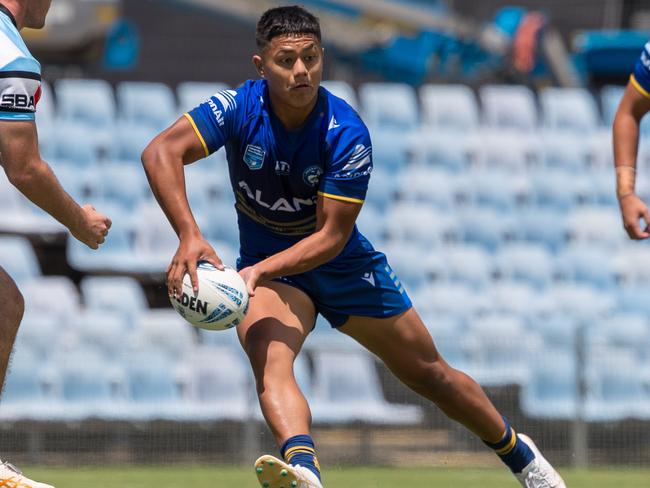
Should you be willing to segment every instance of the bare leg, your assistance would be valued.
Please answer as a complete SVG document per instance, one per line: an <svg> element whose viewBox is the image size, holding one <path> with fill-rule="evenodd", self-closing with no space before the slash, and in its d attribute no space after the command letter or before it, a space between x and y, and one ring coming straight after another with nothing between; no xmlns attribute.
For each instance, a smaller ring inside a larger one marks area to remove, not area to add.
<svg viewBox="0 0 650 488"><path fill-rule="evenodd" d="M494 443L501 439L505 431L505 424L501 416L480 387L472 378L448 365L439 354L430 335L413 307L399 316L382 319L363 317L352 317L340 330L356 340L370 351L378 356L399 379L413 390L434 403L450 418L459 422L483 440Z"/></svg>
<svg viewBox="0 0 650 488"><path fill-rule="evenodd" d="M9 360L17 332L24 313L24 302L21 294L12 278L0 266L0 393L4 384Z"/></svg>
<svg viewBox="0 0 650 488"><path fill-rule="evenodd" d="M252 298L246 318L237 328L240 340L250 360L256 382L258 396L263 414L279 446L288 439L296 435L310 433L311 414L308 404L296 382L293 371L293 363L313 325L315 320L315 308L310 298L300 290L280 283L270 282L256 289L256 294Z"/></svg>

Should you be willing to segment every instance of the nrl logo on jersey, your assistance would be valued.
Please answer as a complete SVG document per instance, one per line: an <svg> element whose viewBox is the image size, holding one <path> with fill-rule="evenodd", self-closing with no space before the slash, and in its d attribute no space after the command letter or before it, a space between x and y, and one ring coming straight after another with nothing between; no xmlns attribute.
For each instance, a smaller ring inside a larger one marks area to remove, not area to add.
<svg viewBox="0 0 650 488"><path fill-rule="evenodd" d="M243 158L244 161L250 170L260 170L263 166L266 151L257 145L248 144L245 151Z"/></svg>

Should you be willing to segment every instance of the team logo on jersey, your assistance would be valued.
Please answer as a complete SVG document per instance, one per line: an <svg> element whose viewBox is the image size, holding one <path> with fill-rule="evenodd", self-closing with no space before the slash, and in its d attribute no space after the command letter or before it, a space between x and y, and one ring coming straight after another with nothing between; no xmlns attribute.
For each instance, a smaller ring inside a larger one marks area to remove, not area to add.
<svg viewBox="0 0 650 488"><path fill-rule="evenodd" d="M264 162L265 154L265 150L255 145L249 144L246 148L243 159L247 166L252 170L258 170L262 168Z"/></svg>
<svg viewBox="0 0 650 488"><path fill-rule="evenodd" d="M304 182L310 186L315 187L320 182L320 177L323 173L322 167L314 165L307 168L303 173L303 178Z"/></svg>
<svg viewBox="0 0 650 488"><path fill-rule="evenodd" d="M275 168L275 172L277 175L286 176L290 174L290 164L284 161L276 161Z"/></svg>

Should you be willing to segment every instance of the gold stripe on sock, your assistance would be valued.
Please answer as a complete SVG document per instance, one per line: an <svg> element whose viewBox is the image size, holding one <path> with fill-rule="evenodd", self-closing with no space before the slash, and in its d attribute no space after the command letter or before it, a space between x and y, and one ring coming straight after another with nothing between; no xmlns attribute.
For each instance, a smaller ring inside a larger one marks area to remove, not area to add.
<svg viewBox="0 0 650 488"><path fill-rule="evenodd" d="M512 436L511 439L507 445L502 448L499 449L495 449L496 454L500 456L506 455L507 454L512 451L515 446L517 440L516 433L511 427L511 432Z"/></svg>
<svg viewBox="0 0 650 488"><path fill-rule="evenodd" d="M291 448L290 448L285 451L284 456L285 460L290 461L292 457L296 454L300 452L311 454L315 456L315 451L314 449L309 447L310 446L295 446Z"/></svg>

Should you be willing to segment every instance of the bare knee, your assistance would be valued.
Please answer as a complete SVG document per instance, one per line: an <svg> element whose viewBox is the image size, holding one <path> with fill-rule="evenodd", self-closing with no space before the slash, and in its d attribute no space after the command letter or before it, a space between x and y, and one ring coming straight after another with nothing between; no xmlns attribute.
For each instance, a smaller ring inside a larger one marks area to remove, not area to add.
<svg viewBox="0 0 650 488"><path fill-rule="evenodd" d="M435 361L420 361L417 366L411 369L407 377L402 379L413 390L423 396L435 402L446 396L454 386L454 370L438 357Z"/></svg>

